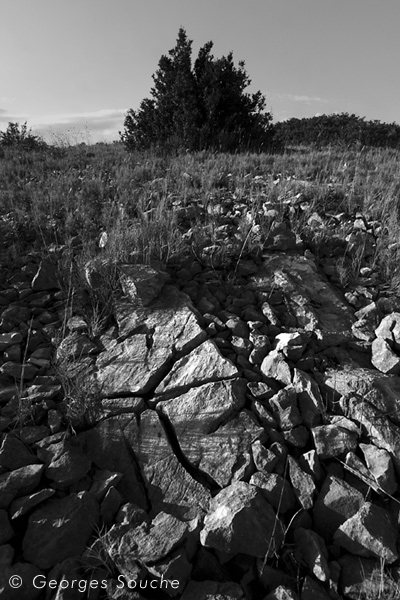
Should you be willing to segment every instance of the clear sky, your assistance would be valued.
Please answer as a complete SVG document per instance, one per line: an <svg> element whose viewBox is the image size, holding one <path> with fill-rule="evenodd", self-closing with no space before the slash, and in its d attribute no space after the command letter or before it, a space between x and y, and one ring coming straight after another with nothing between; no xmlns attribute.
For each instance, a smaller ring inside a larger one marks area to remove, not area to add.
<svg viewBox="0 0 400 600"><path fill-rule="evenodd" d="M152 83L151 75L155 72L160 57L174 47L179 27L183 26L192 42L194 59L200 47L210 40L214 42L213 54L218 58L232 50L235 62L243 59L253 83L249 91L262 90L275 121L295 117L309 117L320 113L347 112L383 121L400 123L400 0L0 0L1 29L0 42L0 130L4 131L9 121L27 122L32 129L41 133L50 141L63 140L92 142L118 140L118 131L123 129L124 114L128 108L136 109L143 98L148 97Z"/></svg>

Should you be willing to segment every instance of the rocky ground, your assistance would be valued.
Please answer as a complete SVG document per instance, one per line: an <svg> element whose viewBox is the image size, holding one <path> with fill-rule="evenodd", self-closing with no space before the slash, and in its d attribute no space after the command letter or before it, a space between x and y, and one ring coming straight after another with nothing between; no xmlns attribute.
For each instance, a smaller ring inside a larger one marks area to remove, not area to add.
<svg viewBox="0 0 400 600"><path fill-rule="evenodd" d="M287 202L287 217L282 219L267 202L260 210L270 225L264 230L254 212L232 200L207 207L217 219L213 239L177 266L164 270L142 265L119 265L121 292L114 296L112 314L103 328L95 329L87 317L88 292L76 289L71 297L58 275L59 250L44 258L36 249L11 259L4 242L0 274L0 597L5 599L146 598L281 600L357 599L371 590L371 574L384 565L381 582L398 580L398 544L400 453L400 299L383 290L372 259L379 234L379 223L370 222L362 215L310 215L304 231L324 229L324 242L317 247L293 231L291 218L301 207L301 193ZM261 251L237 255L227 268L223 261L227 248L237 246L237 229L245 220ZM87 271L88 286L102 286L95 264ZM357 261L354 280L344 282L343 268ZM9 577L21 576L23 587L11 589ZM190 217L188 206L181 208L183 222Z"/></svg>

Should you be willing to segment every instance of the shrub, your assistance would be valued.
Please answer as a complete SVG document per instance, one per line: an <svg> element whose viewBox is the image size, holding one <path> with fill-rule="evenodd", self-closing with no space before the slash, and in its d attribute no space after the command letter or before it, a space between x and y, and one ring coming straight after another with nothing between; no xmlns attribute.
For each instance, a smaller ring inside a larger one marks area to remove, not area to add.
<svg viewBox="0 0 400 600"><path fill-rule="evenodd" d="M30 129L28 130L26 121L22 126L17 122L9 122L6 132L0 132L0 146L5 147L18 147L19 149L34 150L46 147L46 143L38 136L33 135Z"/></svg>

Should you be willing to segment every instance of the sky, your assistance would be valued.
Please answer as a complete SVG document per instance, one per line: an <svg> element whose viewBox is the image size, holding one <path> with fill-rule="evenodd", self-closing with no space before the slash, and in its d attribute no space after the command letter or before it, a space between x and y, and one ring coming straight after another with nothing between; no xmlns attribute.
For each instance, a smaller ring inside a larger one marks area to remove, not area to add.
<svg viewBox="0 0 400 600"><path fill-rule="evenodd" d="M247 92L261 91L266 97L267 107L275 121L344 112L382 121L400 123L400 0L0 0L2 31L0 37L0 129L4 132L9 122L25 123L51 143L90 143L118 140L127 109L137 109L144 98L150 97L152 78L161 56L175 46L179 28L183 26L193 43L193 61L200 47L210 40L214 42L213 55L217 57L233 52L234 61L244 60L252 83Z"/></svg>

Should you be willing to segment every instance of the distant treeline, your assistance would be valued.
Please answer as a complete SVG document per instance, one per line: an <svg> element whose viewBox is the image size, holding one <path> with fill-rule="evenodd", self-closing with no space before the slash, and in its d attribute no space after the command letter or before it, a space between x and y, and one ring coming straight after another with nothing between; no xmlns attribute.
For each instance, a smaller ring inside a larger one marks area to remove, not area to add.
<svg viewBox="0 0 400 600"><path fill-rule="evenodd" d="M343 113L339 114L323 115L309 118L292 118L286 121L274 124L274 146L284 148L289 146L312 145L319 147L331 145L342 145L347 147L362 146L400 148L400 126L396 123L383 123L377 120L369 121L354 114Z"/></svg>

